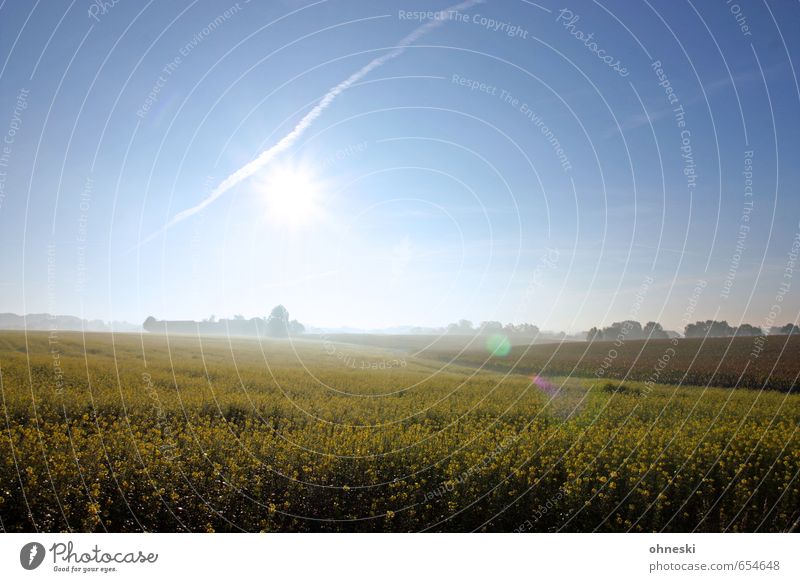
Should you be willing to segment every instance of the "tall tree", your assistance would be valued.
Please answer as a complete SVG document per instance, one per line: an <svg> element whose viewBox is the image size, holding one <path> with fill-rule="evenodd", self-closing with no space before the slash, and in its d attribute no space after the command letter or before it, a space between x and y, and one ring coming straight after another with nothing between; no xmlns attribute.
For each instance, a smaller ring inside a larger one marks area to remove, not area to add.
<svg viewBox="0 0 800 582"><path fill-rule="evenodd" d="M759 336L763 335L763 330L759 327L754 326L750 324L742 324L736 329L735 334L737 336Z"/></svg>
<svg viewBox="0 0 800 582"><path fill-rule="evenodd" d="M273 337L287 337L289 334L289 312L283 305L279 305L273 308L267 320L267 334Z"/></svg>
<svg viewBox="0 0 800 582"><path fill-rule="evenodd" d="M663 329L660 323L651 321L646 323L643 329L643 334L646 339L667 339L668 335Z"/></svg>

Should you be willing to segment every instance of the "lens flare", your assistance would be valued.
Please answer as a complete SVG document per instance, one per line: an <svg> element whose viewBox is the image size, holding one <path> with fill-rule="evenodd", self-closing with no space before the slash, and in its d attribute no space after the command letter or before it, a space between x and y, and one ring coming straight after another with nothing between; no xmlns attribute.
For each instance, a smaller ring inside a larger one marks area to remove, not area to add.
<svg viewBox="0 0 800 582"><path fill-rule="evenodd" d="M537 386L540 390L546 394L551 397L555 396L559 390L558 386L555 385L539 375L535 375L532 379L533 384Z"/></svg>
<svg viewBox="0 0 800 582"><path fill-rule="evenodd" d="M504 357L508 356L511 350L511 343L507 336L500 334L493 334L486 340L486 347L491 356L495 356Z"/></svg>

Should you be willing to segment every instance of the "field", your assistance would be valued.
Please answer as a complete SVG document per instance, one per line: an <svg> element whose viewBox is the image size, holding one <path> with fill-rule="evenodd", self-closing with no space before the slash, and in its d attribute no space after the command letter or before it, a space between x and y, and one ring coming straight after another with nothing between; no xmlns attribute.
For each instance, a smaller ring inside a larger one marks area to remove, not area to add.
<svg viewBox="0 0 800 582"><path fill-rule="evenodd" d="M479 343L431 343L426 339L330 337L289 342L236 339L94 334L0 332L0 527L5 531L788 531L800 519L800 395L793 392L800 363L798 338L771 338L759 358L747 363L753 339L626 344L598 378L595 373L614 345L581 343L515 347L507 358L489 357ZM653 381L652 369L670 346L675 353Z"/></svg>
<svg viewBox="0 0 800 582"><path fill-rule="evenodd" d="M504 372L513 372L519 374L546 374L660 382L666 384L732 387L788 391L800 390L800 335L732 338L696 338L668 340L628 341L618 345L614 342L578 342L514 346L506 357L491 356L477 340L455 352L450 348L441 349L434 344L421 350L428 357Z"/></svg>

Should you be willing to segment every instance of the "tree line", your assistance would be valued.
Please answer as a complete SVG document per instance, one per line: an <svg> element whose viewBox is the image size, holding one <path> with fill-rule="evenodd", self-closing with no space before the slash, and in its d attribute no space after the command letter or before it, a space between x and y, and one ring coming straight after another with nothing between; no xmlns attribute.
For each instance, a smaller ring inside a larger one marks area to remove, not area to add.
<svg viewBox="0 0 800 582"><path fill-rule="evenodd" d="M145 330L152 333L161 333L227 335L250 335L264 337L284 338L299 335L305 332L305 327L299 321L290 319L288 310L281 304L272 309L269 315L262 318L256 317L248 319L241 315L236 315L231 319L218 319L213 315L209 318L199 322L191 320L158 320L151 316L147 318L143 324Z"/></svg>
<svg viewBox="0 0 800 582"><path fill-rule="evenodd" d="M631 320L627 320L620 322L613 322L611 326L602 328L593 327L586 333L587 341L609 341L623 339L635 340L640 339L666 339L670 337L659 323L651 321L642 326L640 322ZM727 321L706 320L688 324L684 329L684 337L688 338L697 337L753 337L766 335L764 330L760 327L745 323L738 326L730 326ZM800 327L791 323L781 326L774 326L769 329L769 335L791 335L800 333Z"/></svg>
<svg viewBox="0 0 800 582"><path fill-rule="evenodd" d="M624 339L636 340L637 339L667 339L669 336L660 323L651 321L646 323L643 328L640 322L632 320L626 320L621 322L614 322L611 326L603 328L592 327L587 333L587 341L598 341Z"/></svg>
<svg viewBox="0 0 800 582"><path fill-rule="evenodd" d="M463 319L455 323L449 324L446 328L447 333L456 335L495 334L505 334L509 336L515 336L534 337L540 334L540 329L535 325L528 323L514 324L510 323L504 324L498 321L483 321L475 327L471 321Z"/></svg>
<svg viewBox="0 0 800 582"><path fill-rule="evenodd" d="M706 320L697 322L686 326L684 332L685 337L722 337L745 336L753 337L765 335L763 328L749 324L742 324L737 327L729 325L727 321ZM769 328L769 335L791 335L800 333L800 328L796 325L788 322L785 326L773 326Z"/></svg>

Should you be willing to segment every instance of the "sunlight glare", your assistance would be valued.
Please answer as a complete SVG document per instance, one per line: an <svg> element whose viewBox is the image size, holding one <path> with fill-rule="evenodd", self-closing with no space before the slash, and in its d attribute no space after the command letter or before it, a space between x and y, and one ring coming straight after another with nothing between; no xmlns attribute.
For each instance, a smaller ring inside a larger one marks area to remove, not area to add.
<svg viewBox="0 0 800 582"><path fill-rule="evenodd" d="M321 217L323 208L322 203L323 185L317 180L312 170L305 166L288 164L284 164L271 169L258 188L267 206L268 217L275 223L293 230L298 228L307 227L315 222Z"/></svg>

